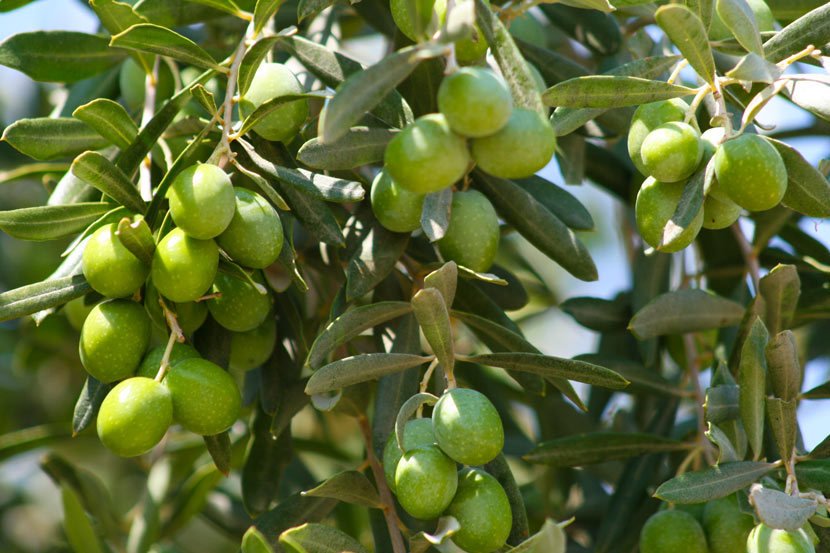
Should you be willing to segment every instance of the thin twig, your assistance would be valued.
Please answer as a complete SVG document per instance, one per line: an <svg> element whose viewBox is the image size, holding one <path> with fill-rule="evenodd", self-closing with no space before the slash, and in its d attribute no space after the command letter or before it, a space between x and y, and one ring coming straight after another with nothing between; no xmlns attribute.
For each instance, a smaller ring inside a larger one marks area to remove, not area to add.
<svg viewBox="0 0 830 553"><path fill-rule="evenodd" d="M759 292L760 268L756 252L755 251L740 227L740 223L736 222L731 227L747 266L747 269L751 277L753 284L753 289L756 296Z"/></svg>
<svg viewBox="0 0 830 553"><path fill-rule="evenodd" d="M368 419L362 415L357 419L363 436L366 448L367 461L368 461L379 492L380 498L383 505L383 511L391 541L392 547L394 553L407 553L402 535L399 529L401 525L396 512L391 492L386 482L383 468L375 455L373 447L372 434Z"/></svg>

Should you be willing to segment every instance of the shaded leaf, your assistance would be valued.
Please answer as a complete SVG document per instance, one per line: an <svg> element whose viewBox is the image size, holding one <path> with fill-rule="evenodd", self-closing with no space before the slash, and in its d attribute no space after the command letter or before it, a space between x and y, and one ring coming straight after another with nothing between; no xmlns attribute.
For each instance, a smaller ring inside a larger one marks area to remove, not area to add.
<svg viewBox="0 0 830 553"><path fill-rule="evenodd" d="M120 104L105 98L98 98L77 108L73 113L73 117L82 121L112 143L122 149L128 147L135 139L138 133L138 127Z"/></svg>
<svg viewBox="0 0 830 553"><path fill-rule="evenodd" d="M270 545L266 539L258 529L252 526L244 535L242 540L241 549L242 553L274 553L274 549Z"/></svg>
<svg viewBox="0 0 830 553"><path fill-rule="evenodd" d="M798 433L796 415L797 401L793 400L786 401L782 399L767 397L765 399L766 411L770 428L779 452L780 459L789 459L793 454L795 450L797 437Z"/></svg>
<svg viewBox="0 0 830 553"><path fill-rule="evenodd" d="M71 31L36 31L15 34L0 43L0 64L20 71L36 81L57 82L72 82L94 76L108 69L123 59L124 55L110 48L106 37Z"/></svg>
<svg viewBox="0 0 830 553"><path fill-rule="evenodd" d="M228 71L215 61L211 55L191 40L173 31L162 26L148 23L140 23L132 26L128 29L112 37L109 44L114 47L130 49L173 58L191 65L223 72Z"/></svg>
<svg viewBox="0 0 830 553"><path fill-rule="evenodd" d="M136 213L145 213L146 205L141 197L137 188L126 174L102 154L95 152L85 152L76 158L72 165L71 170L76 176L115 200L119 204Z"/></svg>
<svg viewBox="0 0 830 553"><path fill-rule="evenodd" d="M91 376L87 376L84 386L75 405L72 424L72 434L76 435L85 429L95 418L102 402L114 385L112 384L104 384Z"/></svg>
<svg viewBox="0 0 830 553"><path fill-rule="evenodd" d="M765 312L764 318L770 334L775 334L791 326L800 295L801 285L799 275L794 265L778 265L760 280L759 287L760 293L764 300Z"/></svg>
<svg viewBox="0 0 830 553"><path fill-rule="evenodd" d="M217 470L227 477L231 469L231 457L232 455L230 437L227 431L218 434L210 436L203 436L206 447Z"/></svg>
<svg viewBox="0 0 830 553"><path fill-rule="evenodd" d="M578 199L563 188L538 176L533 176L523 179L518 179L512 182L528 192L538 201L570 228L576 230L594 230L594 222L590 213Z"/></svg>
<svg viewBox="0 0 830 553"><path fill-rule="evenodd" d="M647 454L676 451L687 449L689 445L662 436L640 433L598 432L589 434L572 435L540 443L529 453L522 457L527 461L533 463L560 467L585 465L610 461L614 461Z"/></svg>
<svg viewBox="0 0 830 553"><path fill-rule="evenodd" d="M830 217L830 184L823 174L813 167L797 150L779 140L767 139L781 155L787 170L788 182L787 189L782 203L791 209L812 217Z"/></svg>
<svg viewBox="0 0 830 553"><path fill-rule="evenodd" d="M742 456L738 455L737 451L726 433L713 423L708 422L708 430L705 434L708 439L718 448L718 457L717 461L718 465L734 462L742 460Z"/></svg>
<svg viewBox="0 0 830 553"><path fill-rule="evenodd" d="M410 553L425 553L434 545L439 545L448 539L460 529L460 523L453 517L448 516L439 518L435 531L431 533L423 532L419 532L410 537L409 541L410 549Z"/></svg>
<svg viewBox="0 0 830 553"><path fill-rule="evenodd" d="M646 103L680 97L694 94L694 89L659 81L650 80L637 77L605 75L592 75L568 80L555 85L543 93L542 98L546 105L573 108L613 108L640 105Z"/></svg>
<svg viewBox="0 0 830 553"><path fill-rule="evenodd" d="M740 461L725 464L694 472L685 473L662 484L656 491L654 495L658 498L669 502L685 504L703 503L729 495L750 485L775 468L775 464L749 461Z"/></svg>
<svg viewBox="0 0 830 553"><path fill-rule="evenodd" d="M667 222L663 230L658 250L667 248L682 237L685 231L693 225L697 216L703 208L704 196L704 191L714 179L714 164L712 160L701 168L688 180L674 213Z"/></svg>
<svg viewBox="0 0 830 553"><path fill-rule="evenodd" d="M344 358L324 366L313 373L306 386L307 395L321 394L363 382L373 380L385 375L390 374L421 365L432 360L433 357L400 353L370 353Z"/></svg>
<svg viewBox="0 0 830 553"><path fill-rule="evenodd" d="M739 404L740 388L735 384L723 384L708 388L706 392L706 400L704 405L706 420L712 423L719 423L730 420L734 420L740 417L740 408Z"/></svg>
<svg viewBox="0 0 830 553"><path fill-rule="evenodd" d="M756 19L751 7L746 0L717 0L716 5L717 14L725 25L732 33L738 42L749 52L762 56L764 51Z"/></svg>
<svg viewBox="0 0 830 553"><path fill-rule="evenodd" d="M75 551L82 551L92 553L104 553L105 549L82 505L75 491L65 483L61 488L61 496L64 514L64 529L69 543Z"/></svg>
<svg viewBox="0 0 830 553"><path fill-rule="evenodd" d="M175 533L185 526L204 509L209 494L218 484L223 476L211 463L197 468L188 477L174 498L172 510L161 531L162 534L170 535Z"/></svg>
<svg viewBox="0 0 830 553"><path fill-rule="evenodd" d="M263 411L257 410L252 426L252 439L246 453L241 476L242 498L246 511L254 517L266 511L277 496L283 472L292 455L292 445L290 432L282 432L278 436L273 434L271 430L273 418Z"/></svg>
<svg viewBox="0 0 830 553"><path fill-rule="evenodd" d="M582 326L600 332L609 332L625 330L631 317L630 308L627 302L616 300L611 300L589 297L572 297L560 304L560 309L572 317Z"/></svg>
<svg viewBox="0 0 830 553"><path fill-rule="evenodd" d="M515 352L500 352L464 357L465 361L503 368L509 370L528 372L546 377L564 378L611 389L623 389L628 385L628 381L617 373L609 369L583 361L553 357L535 353Z"/></svg>
<svg viewBox="0 0 830 553"><path fill-rule="evenodd" d="M640 340L662 335L694 332L739 324L744 314L744 307L735 302L700 289L683 289L660 295L652 300L636 313L629 323L629 329Z"/></svg>
<svg viewBox="0 0 830 553"><path fill-rule="evenodd" d="M51 240L66 237L81 231L111 209L113 205L103 202L92 202L63 205L45 206L39 206L6 211L0 211L0 230L16 238L27 240Z"/></svg>
<svg viewBox="0 0 830 553"><path fill-rule="evenodd" d="M62 438L68 437L69 433L65 424L56 424L45 424L17 430L0 435L0 462L4 461L14 456L55 442Z"/></svg>
<svg viewBox="0 0 830 553"><path fill-rule="evenodd" d="M304 164L316 169L335 170L344 170L382 161L387 143L395 136L395 131L387 129L363 127L352 127L339 139L330 143L321 143L319 139L315 137L303 144L297 154L297 159Z"/></svg>
<svg viewBox="0 0 830 553"><path fill-rule="evenodd" d="M760 318L756 318L751 327L748 335L742 346L739 367L738 382L741 390L740 397L740 407L741 419L756 460L763 455L763 445L766 384L766 359L764 354L769 335L763 323Z"/></svg>
<svg viewBox="0 0 830 553"><path fill-rule="evenodd" d="M448 374L452 374L455 362L453 334L449 317L448 309L443 296L437 288L424 288L414 295L411 302L415 316L427 341L442 367Z"/></svg>
<svg viewBox="0 0 830 553"><path fill-rule="evenodd" d="M91 128L81 121L71 118L49 118L19 119L4 129L2 139L23 154L38 160L46 160L75 155L86 150L96 150L108 146L109 142Z"/></svg>
<svg viewBox="0 0 830 553"><path fill-rule="evenodd" d="M305 496L326 497L353 504L371 508L383 509L384 507L376 489L362 473L355 471L346 471L334 475L312 489L301 493Z"/></svg>
<svg viewBox="0 0 830 553"><path fill-rule="evenodd" d="M405 250L409 239L408 235L390 232L379 225L374 225L362 240L358 249L349 261L346 271L347 280L346 289L347 301L358 298L369 292L389 275Z"/></svg>
<svg viewBox="0 0 830 553"><path fill-rule="evenodd" d="M272 546L278 546L278 537L284 530L305 522L320 520L327 516L336 505L338 501L328 498L307 497L296 494L285 499L275 508L261 515L254 520L254 526L266 537Z"/></svg>

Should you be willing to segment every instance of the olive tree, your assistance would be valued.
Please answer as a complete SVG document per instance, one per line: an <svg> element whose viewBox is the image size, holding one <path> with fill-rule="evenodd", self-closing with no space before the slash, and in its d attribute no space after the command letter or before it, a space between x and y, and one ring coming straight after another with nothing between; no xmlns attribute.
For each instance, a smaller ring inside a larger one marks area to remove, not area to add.
<svg viewBox="0 0 830 553"><path fill-rule="evenodd" d="M830 382L808 389L826 354L830 250L812 231L830 212L829 164L810 162L788 138L826 135L830 111L827 46L830 42L830 5L812 0L561 0L555 1L409 0L338 2L331 0L89 0L89 9L101 22L97 33L46 31L12 34L0 44L0 63L58 90L37 117L15 120L3 130L4 184L47 188L46 204L0 210L0 229L15 241L56 241L34 251L50 275L9 286L32 260L0 251L0 320L11 339L0 346L33 367L59 358L72 367L69 390L75 407L51 414L35 378L8 400L0 443L0 463L36 448L47 451L40 464L62 494L65 544L49 550L149 552L188 551L194 524L207 521L228 540L198 550L391 552L460 551L771 553L829 551L830 438L808 449L799 426L799 402L830 397ZM527 314L558 308L598 337L596 350L569 359L525 338ZM587 246L596 219L612 220L629 252L614 274L600 274ZM613 297L557 297L547 283L567 273L584 282L630 276L631 288ZM620 212L591 213L569 187L587 182L614 200ZM134 485L122 489L80 461L89 447ZM805 113L808 126L785 126L763 109L772 102ZM375 52L368 66L355 59L358 43ZM553 162L563 183L536 175ZM6 0L0 11L12 11L31 0Z"/></svg>

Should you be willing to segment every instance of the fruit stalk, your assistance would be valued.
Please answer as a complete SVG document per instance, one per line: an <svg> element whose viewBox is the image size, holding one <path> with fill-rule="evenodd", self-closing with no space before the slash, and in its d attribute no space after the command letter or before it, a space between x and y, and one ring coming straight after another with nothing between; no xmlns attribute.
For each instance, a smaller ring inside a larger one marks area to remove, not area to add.
<svg viewBox="0 0 830 553"><path fill-rule="evenodd" d="M367 460L371 469L383 506L383 512L394 553L407 553L400 530L401 523L397 515L391 493L387 484L383 468L375 455L372 440L372 432L367 418L362 415L357 420L364 439L366 450Z"/></svg>
<svg viewBox="0 0 830 553"><path fill-rule="evenodd" d="M233 105L236 88L239 69L247 49L248 40L252 38L253 22L251 22L246 31L243 37L232 55L232 60L228 77L223 106L223 112L222 135L219 143L207 163L216 162L217 167L224 168L227 163L232 157L230 146L230 134L232 129L233 119Z"/></svg>

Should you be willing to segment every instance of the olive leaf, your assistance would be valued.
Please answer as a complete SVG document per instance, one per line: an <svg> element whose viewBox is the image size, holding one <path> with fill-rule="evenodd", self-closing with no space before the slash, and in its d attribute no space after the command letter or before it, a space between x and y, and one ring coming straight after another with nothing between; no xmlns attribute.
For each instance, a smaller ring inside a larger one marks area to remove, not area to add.
<svg viewBox="0 0 830 553"><path fill-rule="evenodd" d="M364 127L352 127L339 139L330 143L321 143L318 137L312 138L301 147L297 154L297 159L307 166L317 169L334 170L350 169L383 160L386 145L395 136L396 131L388 129Z"/></svg>
<svg viewBox="0 0 830 553"><path fill-rule="evenodd" d="M306 386L305 390L308 395L321 394L363 382L377 379L383 376L421 365L432 360L434 357L400 353L369 353L345 358L325 365L313 373Z"/></svg>
<svg viewBox="0 0 830 553"><path fill-rule="evenodd" d="M698 75L713 87L716 71L713 56L709 44L706 30L701 19L685 6L675 4L660 7L654 15L657 22Z"/></svg>
<svg viewBox="0 0 830 553"><path fill-rule="evenodd" d="M5 128L1 139L7 142L14 148L23 154L38 160L47 160L76 155L87 150L97 150L108 146L109 142L98 133L82 121L71 118L34 118L32 119L20 119Z"/></svg>
<svg viewBox="0 0 830 553"><path fill-rule="evenodd" d="M378 509L384 508L376 489L362 473L355 471L344 471L334 475L310 490L302 492L302 496L326 497L353 504Z"/></svg>
<svg viewBox="0 0 830 553"><path fill-rule="evenodd" d="M756 318L752 324L748 335L741 349L739 373L740 397L740 408L741 418L756 460L763 455L763 439L765 416L766 374L766 365L765 350L769 336L766 328L760 318Z"/></svg>
<svg viewBox="0 0 830 553"><path fill-rule="evenodd" d="M769 527L791 531L797 531L807 524L808 519L815 514L818 507L817 500L793 496L780 491L764 487L759 484L755 484L751 487L749 499L761 521Z"/></svg>
<svg viewBox="0 0 830 553"><path fill-rule="evenodd" d="M340 551L354 553L368 553L366 549L352 537L340 530L331 526L317 523L307 523L300 526L283 531L279 537L279 543L294 551Z"/></svg>
<svg viewBox="0 0 830 553"><path fill-rule="evenodd" d="M791 209L812 217L830 217L830 184L825 176L808 162L804 158L797 150L782 142L772 139L767 139L776 149L781 156L787 169L788 185L782 202Z"/></svg>
<svg viewBox="0 0 830 553"><path fill-rule="evenodd" d="M91 287L86 281L82 275L74 275L40 282L28 285L6 292L0 293L0 322L17 318L62 305L73 299L80 297L91 291Z"/></svg>
<svg viewBox="0 0 830 553"><path fill-rule="evenodd" d="M145 213L146 206L139 193L137 188L126 174L102 154L95 152L86 152L76 158L73 162L71 170L76 176L115 200L119 204L136 213Z"/></svg>
<svg viewBox="0 0 830 553"><path fill-rule="evenodd" d="M465 357L458 356L460 360L503 368L509 371L515 371L528 372L546 377L564 378L611 389L623 389L629 384L627 380L617 373L609 369L583 361L548 356L536 353L512 352L499 352Z"/></svg>
<svg viewBox="0 0 830 553"><path fill-rule="evenodd" d="M0 230L16 238L27 240L51 240L66 237L82 230L112 209L112 205L105 202L91 202L65 205L45 206L39 206L6 211L0 211Z"/></svg>
<svg viewBox="0 0 830 553"><path fill-rule="evenodd" d="M746 0L717 0L716 5L717 14L726 26L733 34L737 40L748 52L763 56L764 50L756 19L751 7Z"/></svg>
<svg viewBox="0 0 830 553"><path fill-rule="evenodd" d="M98 98L75 109L71 115L85 123L113 144L123 149L127 147L134 141L138 134L138 127L119 103L103 98Z"/></svg>
<svg viewBox="0 0 830 553"><path fill-rule="evenodd" d="M744 313L744 307L735 302L700 289L683 289L663 294L655 298L634 314L629 324L629 329L640 340L662 335L680 334L736 325L740 323Z"/></svg>
<svg viewBox="0 0 830 553"><path fill-rule="evenodd" d="M684 504L702 503L727 496L750 485L772 470L776 466L770 463L747 461L738 461L694 472L688 472L669 480L658 487L654 495L658 498L670 502Z"/></svg>
<svg viewBox="0 0 830 553"><path fill-rule="evenodd" d="M629 76L603 75L591 75L568 80L553 86L543 93L542 98L545 104L550 106L574 108L609 108L633 106L660 100L665 100L694 94L695 90L687 87L658 81Z"/></svg>
<svg viewBox="0 0 830 553"><path fill-rule="evenodd" d="M796 53L801 51L809 45L823 45L830 42L830 5L824 4L803 15L785 27L768 41L764 43L764 55L770 61L776 63Z"/></svg>
<svg viewBox="0 0 830 553"><path fill-rule="evenodd" d="M424 288L414 295L411 302L415 316L426 339L442 367L448 374L452 374L454 368L455 360L453 345L454 339L449 317L448 309L441 291L436 288Z"/></svg>
<svg viewBox="0 0 830 553"><path fill-rule="evenodd" d="M533 450L522 457L527 461L533 463L561 467L578 466L625 459L650 453L659 453L683 450L689 446L681 442L660 436L640 433L596 432L598 433L572 435L539 443Z"/></svg>
<svg viewBox="0 0 830 553"><path fill-rule="evenodd" d="M449 187L442 190L432 193L426 195L423 204L420 223L424 233L432 243L443 238L446 233L450 223L452 199L453 194L452 189Z"/></svg>
<svg viewBox="0 0 830 553"><path fill-rule="evenodd" d="M441 266L440 268L433 271L424 277L424 287L438 289L448 310L452 306L456 293L458 282L459 266L453 261L449 261Z"/></svg>
<svg viewBox="0 0 830 553"><path fill-rule="evenodd" d="M228 71L218 64L209 53L188 38L162 26L149 23L138 23L112 37L109 44L114 47L135 50L173 58L198 67L224 72Z"/></svg>

